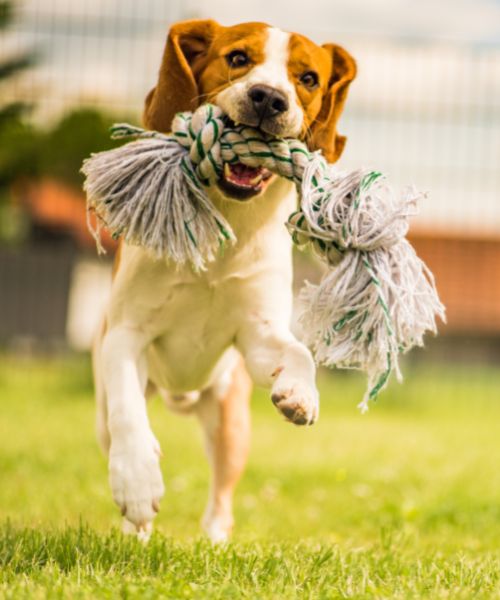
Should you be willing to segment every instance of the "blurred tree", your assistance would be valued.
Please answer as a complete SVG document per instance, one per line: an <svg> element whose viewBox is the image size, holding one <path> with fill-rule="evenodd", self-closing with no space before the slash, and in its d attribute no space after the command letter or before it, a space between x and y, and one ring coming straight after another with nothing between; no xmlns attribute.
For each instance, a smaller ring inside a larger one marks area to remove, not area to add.
<svg viewBox="0 0 500 600"><path fill-rule="evenodd" d="M122 142L115 141L110 138L109 127L117 119L91 108L81 108L70 112L45 135L43 146L43 150L40 154L39 170L41 175L52 177L78 189L82 189L83 177L80 172L83 160L93 152L97 152L117 146Z"/></svg>
<svg viewBox="0 0 500 600"><path fill-rule="evenodd" d="M83 179L80 170L83 160L92 153L111 148L120 144L109 138L109 127L116 119L91 108L82 108L72 111L50 128L42 129L30 121L26 117L32 106L21 100L3 104L0 100L0 240L20 242L28 230L27 215L23 212L22 205L11 202L11 196L22 196L25 189L24 182L32 183L42 177L54 178L78 189L82 189ZM14 56L0 56L0 92L5 88L12 86L16 77L36 62L36 54L29 50ZM0 36L5 35L15 16L14 3L10 0L0 0Z"/></svg>
<svg viewBox="0 0 500 600"><path fill-rule="evenodd" d="M44 135L32 125L25 122L18 116L4 122L0 127L0 196L8 190L11 184L23 179L36 177L39 172L39 155L41 151L41 145Z"/></svg>
<svg viewBox="0 0 500 600"><path fill-rule="evenodd" d="M121 143L110 138L109 128L112 123L124 119L117 119L91 108L79 108L69 113L47 130L39 129L33 124L27 122L19 115L3 123L0 127L0 240L19 243L29 231L26 217L19 206L8 201L14 185L17 196L22 195L24 188L23 183L32 183L44 177L58 180L78 190L82 190L83 178L80 172L83 160L93 152L97 152L117 146Z"/></svg>
<svg viewBox="0 0 500 600"><path fill-rule="evenodd" d="M30 51L26 51L18 55L6 57L0 57L0 86L4 86L8 82L10 78L14 77L24 70L34 65L36 58L35 52ZM0 107L0 128L5 124L21 116L25 111L29 109L29 105L23 102L17 101ZM12 21L14 16L13 3L8 0L0 0L0 36L8 27Z"/></svg>
<svg viewBox="0 0 500 600"><path fill-rule="evenodd" d="M0 104L0 239L7 240L14 240L19 238L26 229L24 217L17 208L9 206L7 201L10 187L19 176L28 174L33 175L36 171L36 156L39 137L34 128L23 123L23 117L31 107L27 103L20 101L13 101L6 104ZM10 85L15 77L35 63L35 54L31 50L12 56L0 56L0 89ZM0 0L0 36L6 32L14 17L13 1L5 0Z"/></svg>

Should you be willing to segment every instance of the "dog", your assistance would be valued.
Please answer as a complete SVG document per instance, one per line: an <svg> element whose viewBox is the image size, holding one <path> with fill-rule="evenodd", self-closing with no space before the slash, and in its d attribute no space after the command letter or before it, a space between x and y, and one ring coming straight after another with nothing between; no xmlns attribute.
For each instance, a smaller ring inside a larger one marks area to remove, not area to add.
<svg viewBox="0 0 500 600"><path fill-rule="evenodd" d="M318 417L319 404L314 362L309 350L290 333L292 302L292 272L291 239L283 223L298 204L294 184L263 169L237 165L226 165L222 179L208 188L209 198L231 223L238 241L201 272L154 258L140 247L121 244L115 262L112 290L103 325L92 352L97 405L97 430L101 446L109 457L109 476L113 497L124 517L124 527L147 539L164 490L159 463L161 452L147 417L146 396L158 392L173 411L195 414L203 428L212 471L209 498L202 522L205 531L214 543L228 540L233 525L232 504L234 488L244 468L249 446L249 400L253 383L270 389L272 402L287 420L297 425L311 425ZM336 131L349 86L356 73L355 61L345 49L332 43L319 46L303 36L257 22L224 27L209 19L176 23L169 31L157 84L146 97L143 121L147 128L168 133L174 115L209 101L221 107L233 122L253 126L276 137L299 137L313 150L320 150L330 163L338 160L346 140Z"/></svg>

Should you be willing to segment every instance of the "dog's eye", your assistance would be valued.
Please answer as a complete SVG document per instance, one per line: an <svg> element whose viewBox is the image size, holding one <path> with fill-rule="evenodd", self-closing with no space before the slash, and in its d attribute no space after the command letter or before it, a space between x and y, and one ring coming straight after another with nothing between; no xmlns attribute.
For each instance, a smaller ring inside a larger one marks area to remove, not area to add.
<svg viewBox="0 0 500 600"><path fill-rule="evenodd" d="M240 50L234 50L226 55L226 59L230 67L236 68L246 66L249 62L249 57L244 51Z"/></svg>
<svg viewBox="0 0 500 600"><path fill-rule="evenodd" d="M316 72L312 71L308 71L303 74L300 78L300 80L302 84L311 89L312 89L318 86L319 82L318 74Z"/></svg>

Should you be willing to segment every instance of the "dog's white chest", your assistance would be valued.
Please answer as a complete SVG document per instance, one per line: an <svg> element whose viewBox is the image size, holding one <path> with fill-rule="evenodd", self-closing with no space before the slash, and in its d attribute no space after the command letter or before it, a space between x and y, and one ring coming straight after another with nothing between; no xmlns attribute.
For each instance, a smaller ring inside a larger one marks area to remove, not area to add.
<svg viewBox="0 0 500 600"><path fill-rule="evenodd" d="M153 259L140 248L124 246L119 269L113 284L112 301L107 315L111 326L114 321L133 323L148 341L146 352L149 378L157 385L177 394L201 388L209 384L223 367L220 361L226 350L235 344L241 325L254 319L256 328L269 321L280 320L287 328L291 310L291 286L292 274L290 237L284 225L287 216L295 204L295 195L292 187L279 183L279 193L263 199L261 210L246 213L238 206L240 219L233 219L238 241L234 248L229 248L203 272L195 273L190 266L178 267ZM255 220L263 221L257 229Z"/></svg>
<svg viewBox="0 0 500 600"><path fill-rule="evenodd" d="M158 333L147 350L149 376L156 384L173 392L179 393L202 388L210 382L215 367L227 348L232 345L238 330L238 324L243 309L238 300L240 293L237 282L232 281L212 283L201 277L199 280L168 286L164 294L165 301L161 309L152 316L148 326Z"/></svg>

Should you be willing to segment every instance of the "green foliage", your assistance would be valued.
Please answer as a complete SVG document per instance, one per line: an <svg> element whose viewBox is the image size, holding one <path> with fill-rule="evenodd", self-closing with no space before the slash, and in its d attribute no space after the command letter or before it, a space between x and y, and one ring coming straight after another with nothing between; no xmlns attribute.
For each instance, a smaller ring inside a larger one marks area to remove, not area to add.
<svg viewBox="0 0 500 600"><path fill-rule="evenodd" d="M318 424L310 428L296 428L280 419L265 392L253 396L253 442L249 465L235 499L236 525L233 544L215 549L199 537L199 524L208 486L208 471L196 420L169 414L159 400L153 400L148 411L165 456L162 464L167 491L151 542L146 548L110 529L121 521L108 489L106 463L94 441L94 412L88 362L15 362L3 356L0 365L0 470L3 479L0 488L0 598L63 598L366 598L494 598L500 596L500 470L500 405L498 401L500 371L428 368L407 373L405 385L392 385L365 417L354 408L365 386L361 376L339 373L321 378L322 413Z"/></svg>
<svg viewBox="0 0 500 600"><path fill-rule="evenodd" d="M0 111L0 218L4 223L0 227L0 240L13 243L22 241L22 235L26 230L23 215L13 210L9 202L9 194L13 185L28 180L34 180L45 177L55 178L78 190L82 190L83 176L79 173L83 160L92 153L111 148L118 144L109 138L109 126L117 120L94 109L88 108L77 109L69 113L51 128L47 130L43 130L24 120L21 115L24 106L17 107L11 104L9 118L1 118L6 115ZM14 227L15 215L19 218L20 227Z"/></svg>
<svg viewBox="0 0 500 600"><path fill-rule="evenodd" d="M82 108L69 113L46 134L43 146L43 150L40 154L40 174L56 178L78 189L82 189L83 177L79 172L83 161L93 152L97 152L117 146L120 143L110 139L109 128L115 119L90 108Z"/></svg>
<svg viewBox="0 0 500 600"><path fill-rule="evenodd" d="M117 143L109 138L109 127L115 120L93 109L85 108L73 111L65 116L51 129L44 131L20 118L10 118L2 122L0 112L0 191L20 180L47 176L56 178L78 189L82 188L83 178L79 172L84 159L94 152L114 147Z"/></svg>
<svg viewBox="0 0 500 600"><path fill-rule="evenodd" d="M11 183L20 178L34 176L37 171L37 157L39 134L31 127L23 123L21 119L30 107L23 102L18 101L0 105L0 216L4 216L5 207L2 206L7 198L7 190ZM0 57L0 85L4 88L9 85L10 79L34 64L36 56L31 52L25 52L16 56ZM14 16L13 3L7 0L0 0L0 32L9 26ZM0 231L0 238L4 237L3 227Z"/></svg>
<svg viewBox="0 0 500 600"><path fill-rule="evenodd" d="M5 28L9 25L13 18L13 5L11 1L7 0L0 0L0 31Z"/></svg>
<svg viewBox="0 0 500 600"><path fill-rule="evenodd" d="M116 120L90 108L76 109L65 116L51 128L43 129L27 122L24 118L30 107L20 101L0 106L0 209L0 213L8 209L1 206L7 204L11 186L18 182L46 176L58 179L78 189L82 188L83 178L79 172L83 161L92 152L98 152L118 145L109 138L109 126ZM13 77L35 63L36 58L34 52L27 52L13 57L0 57L0 86L8 86ZM13 3L7 0L0 0L0 31L6 29L14 17ZM0 238L5 237L0 228Z"/></svg>
<svg viewBox="0 0 500 600"><path fill-rule="evenodd" d="M2 109L0 109L0 132L3 127L7 126L13 121L20 118L26 111L26 104L21 102L13 102L6 106Z"/></svg>
<svg viewBox="0 0 500 600"><path fill-rule="evenodd" d="M3 60L0 64L0 81L14 75L15 75L20 71L29 67L33 66L36 57L32 54L24 54L20 56L13 57Z"/></svg>
<svg viewBox="0 0 500 600"><path fill-rule="evenodd" d="M39 157L43 151L43 134L33 126L18 118L12 118L0 123L0 189L7 188L16 181L28 178L33 178L39 175Z"/></svg>
<svg viewBox="0 0 500 600"><path fill-rule="evenodd" d="M459 552L444 557L437 549L422 555L408 547L401 553L401 539L388 541L382 538L367 548L343 548L335 543L307 541L299 542L236 543L216 549L204 540L180 543L159 535L154 536L146 548L133 539L125 539L116 531L101 536L85 527L48 532L6 526L0 532L0 567L3 571L0 587L6 598L123 598L152 599L161 598L234 599L241 598L276 599L389 598L394 599L451 598L455 600L490 599L500 592L500 560L492 553Z"/></svg>
<svg viewBox="0 0 500 600"><path fill-rule="evenodd" d="M26 51L18 55L5 57L0 56L0 84L4 86L8 85L9 79L15 76L19 73L33 66L36 61L36 54L32 51ZM29 109L29 106L22 102L15 102L5 105L0 105L0 128L4 122L18 118ZM0 0L0 32L8 27L13 19L14 15L13 3L7 0Z"/></svg>

